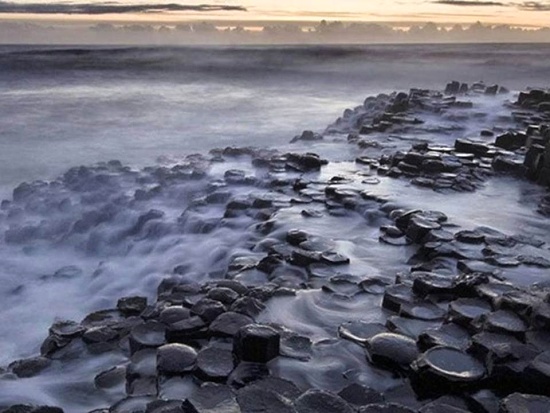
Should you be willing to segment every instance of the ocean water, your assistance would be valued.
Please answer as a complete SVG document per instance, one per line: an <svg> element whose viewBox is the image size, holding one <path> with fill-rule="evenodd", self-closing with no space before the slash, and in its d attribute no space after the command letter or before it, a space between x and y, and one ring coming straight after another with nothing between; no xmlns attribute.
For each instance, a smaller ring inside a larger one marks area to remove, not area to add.
<svg viewBox="0 0 550 413"><path fill-rule="evenodd" d="M153 299L159 282L177 266L184 266L189 279L200 281L216 278L235 257L257 257L251 219L243 218L205 234L198 226L223 216L223 207L214 205L199 212L188 209L194 199L205 192L210 181L223 178L225 170L236 168L255 174L249 163L238 161L205 167L210 180L170 182L168 169L180 162L184 176L188 167L201 168L203 160L185 156L229 145L316 151L333 160L318 179L327 179L334 175L360 176L354 161L358 149L346 144L289 144L291 138L306 129L321 132L348 108L357 107L370 95L415 87L442 89L447 81L499 83L516 92L528 86L548 86L550 67L550 45L387 45L375 46L195 48L0 47L0 196L10 200L15 186L17 202L0 211L0 367L17 359L36 355L51 323L58 318L80 320L91 311L113 307L119 297L138 294ZM361 352L350 345L342 359L328 341L338 324L353 317L384 322L376 296L357 303L331 301L315 290L300 293L294 301L283 298L262 315L264 321L279 322L322 343L315 362L303 366L283 360L275 368L301 385L335 389L342 384L326 371L344 371L361 367L365 383L385 390L395 384L395 379L369 368ZM372 189L403 207L441 209L456 223L467 228L485 224L507 233L525 232L550 242L550 224L534 212L541 189L525 182L505 178L493 180L475 196L434 194L412 188L400 181L386 181ZM124 395L123 388L105 393L94 388L90 377L124 360L118 353L96 357L75 357L71 364L57 364L38 377L19 380L1 379L0 407L18 402L60 405L70 412L85 412L114 403ZM387 220L375 207L366 217L355 215L343 221L312 220L305 223L298 207L278 211L279 233L300 225L314 234L333 239L339 250L352 258L351 272L391 279L397 271L406 270L409 250L404 246L401 256L378 242L378 227ZM497 120L505 100L514 94L491 100L478 98L477 106ZM534 271L528 276L511 273L511 281L525 285L545 279L543 271ZM235 188L231 196L263 196L266 189ZM134 203L135 191L149 191L157 187L163 189L151 197ZM241 281L251 285L265 282L260 273L244 275ZM508 208L493 209L495 199ZM446 144L460 136L445 136ZM100 164L90 169L78 166ZM472 121L472 131L480 126Z"/></svg>
<svg viewBox="0 0 550 413"><path fill-rule="evenodd" d="M141 166L153 163L160 155L170 157L232 145L277 146L284 144L305 128L320 131L346 108L360 104L368 95L413 87L441 88L448 80L457 79L466 82L484 81L503 84L513 89L546 84L550 67L550 45L514 45L448 45L356 46L204 48L148 48L0 47L0 193L7 195L13 186L25 180L54 177L72 166L114 159Z"/></svg>

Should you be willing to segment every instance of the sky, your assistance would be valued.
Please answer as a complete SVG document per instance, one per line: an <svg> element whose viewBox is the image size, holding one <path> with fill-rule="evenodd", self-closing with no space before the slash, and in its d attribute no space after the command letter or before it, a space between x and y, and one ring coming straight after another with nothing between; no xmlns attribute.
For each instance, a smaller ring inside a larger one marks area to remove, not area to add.
<svg viewBox="0 0 550 413"><path fill-rule="evenodd" d="M0 20L37 21L86 21L109 22L117 21L140 22L170 22L206 20L242 21L318 21L322 19L346 21L403 22L464 23L482 22L493 24L506 24L520 26L550 26L550 0L527 1L515 0L318 0L205 0L201 1L171 0L156 1L152 0L100 1L82 0L66 1L22 0L0 1Z"/></svg>

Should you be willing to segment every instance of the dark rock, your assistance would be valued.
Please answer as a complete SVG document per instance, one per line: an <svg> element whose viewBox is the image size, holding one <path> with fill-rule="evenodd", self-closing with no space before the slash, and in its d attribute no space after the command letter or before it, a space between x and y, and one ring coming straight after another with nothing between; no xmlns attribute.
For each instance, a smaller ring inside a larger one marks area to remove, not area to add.
<svg viewBox="0 0 550 413"><path fill-rule="evenodd" d="M352 405L357 407L384 402L384 398L381 394L374 390L356 383L352 383L354 384L349 385L340 391L337 395Z"/></svg>
<svg viewBox="0 0 550 413"><path fill-rule="evenodd" d="M108 413L129 413L127 412L136 413L146 413L147 405L154 400L153 397L145 396L139 397L135 397L131 396L123 399L111 406Z"/></svg>
<svg viewBox="0 0 550 413"><path fill-rule="evenodd" d="M418 354L418 349L415 341L408 337L400 334L390 333L380 333L371 338L367 343L367 348L370 359L373 364L382 365L387 365L396 366L404 368L408 368L409 364L417 358Z"/></svg>
<svg viewBox="0 0 550 413"><path fill-rule="evenodd" d="M159 347L167 342L165 338L166 328L161 324L154 321L148 321L148 322L138 325L132 328L129 338L130 348L132 354L142 349Z"/></svg>
<svg viewBox="0 0 550 413"><path fill-rule="evenodd" d="M410 318L428 321L441 320L446 316L446 311L439 307L433 304L424 302L425 303L417 303L411 304L405 303L401 305L399 315L403 317Z"/></svg>
<svg viewBox="0 0 550 413"><path fill-rule="evenodd" d="M102 389L107 389L115 387L123 384L126 378L126 366L116 366L111 368L96 375L94 379L94 383L97 388Z"/></svg>
<svg viewBox="0 0 550 413"><path fill-rule="evenodd" d="M285 357L297 359L306 361L310 359L312 352L312 341L307 337L296 334L292 332L284 331L281 336L280 349L280 355Z"/></svg>
<svg viewBox="0 0 550 413"><path fill-rule="evenodd" d="M355 410L343 399L337 395L326 391L313 389L307 391L296 400L294 405L297 413L333 413L337 412L342 413L353 413Z"/></svg>
<svg viewBox="0 0 550 413"><path fill-rule="evenodd" d="M134 296L136 297L125 297L118 300L117 305L117 309L123 314L128 316L133 315L139 315L146 308L147 304L147 297L140 297Z"/></svg>
<svg viewBox="0 0 550 413"><path fill-rule="evenodd" d="M235 291L233 289L221 287L217 287L208 291L206 298L218 301L225 305L231 305L235 300L239 298L239 294Z"/></svg>
<svg viewBox="0 0 550 413"><path fill-rule="evenodd" d="M414 302L415 300L412 289L408 285L402 284L396 284L386 288L384 295L382 303L382 307L389 310L394 312L399 313L402 305L407 303L410 304Z"/></svg>
<svg viewBox="0 0 550 413"><path fill-rule="evenodd" d="M480 320L484 329L489 332L500 333L514 335L518 337L523 337L529 326L520 318L515 314L509 311L503 310L499 310L482 316Z"/></svg>
<svg viewBox="0 0 550 413"><path fill-rule="evenodd" d="M514 393L502 400L499 413L539 413L547 412L550 407L550 399L549 397L526 394Z"/></svg>
<svg viewBox="0 0 550 413"><path fill-rule="evenodd" d="M66 320L62 321L57 321L51 326L49 330L50 334L54 335L61 338L69 339L77 337L81 335L85 331L84 327L80 324L73 321Z"/></svg>
<svg viewBox="0 0 550 413"><path fill-rule="evenodd" d="M204 383L201 387L194 392L183 404L184 410L185 413L205 413L209 412L240 413L241 411L237 402L236 396L231 388L225 385L210 383Z"/></svg>
<svg viewBox="0 0 550 413"><path fill-rule="evenodd" d="M482 332L472 336L472 344L470 348L470 352L480 359L486 359L489 354L496 354L500 353L502 349L509 348L515 346L519 346L522 344L515 337L507 335L488 332Z"/></svg>
<svg viewBox="0 0 550 413"><path fill-rule="evenodd" d="M252 385L240 389L237 393L237 401L240 407L242 413L295 413L295 409L293 407L291 402L274 391L266 388Z"/></svg>
<svg viewBox="0 0 550 413"><path fill-rule="evenodd" d="M182 401L180 400L157 400L147 404L145 413L186 413L183 408Z"/></svg>
<svg viewBox="0 0 550 413"><path fill-rule="evenodd" d="M89 329L83 334L82 338L85 343L93 345L94 344L112 342L119 338L119 333L110 327L107 326L103 327L93 327Z"/></svg>
<svg viewBox="0 0 550 413"><path fill-rule="evenodd" d="M269 370L265 363L240 362L230 375L228 379L228 384L236 388L240 388L254 382L267 378L269 375Z"/></svg>
<svg viewBox="0 0 550 413"><path fill-rule="evenodd" d="M450 294L455 286L454 282L452 278L442 276L437 274L424 272L417 273L413 273L414 279L412 288L415 294L423 297L430 294Z"/></svg>
<svg viewBox="0 0 550 413"><path fill-rule="evenodd" d="M470 336L467 331L453 323L444 324L437 328L433 329L429 329L425 331L419 336L418 345L421 350L424 351L436 346L453 347L462 350L468 349L471 344L470 340Z"/></svg>
<svg viewBox="0 0 550 413"><path fill-rule="evenodd" d="M226 307L220 302L215 300L204 298L197 302L191 309L191 313L200 317L206 322L209 323L213 321L220 315L227 311Z"/></svg>
<svg viewBox="0 0 550 413"><path fill-rule="evenodd" d="M126 368L126 394L134 396L142 396L157 395L158 391L157 372L157 351L154 349L144 349L133 354L131 358L131 362Z"/></svg>
<svg viewBox="0 0 550 413"><path fill-rule="evenodd" d="M345 339L355 342L359 344L364 345L373 337L376 335L387 331L387 328L383 325L379 323L370 323L362 321L350 321L352 322L347 322L339 326L338 330L339 336Z"/></svg>
<svg viewBox="0 0 550 413"><path fill-rule="evenodd" d="M157 355L157 367L159 372L166 375L181 375L189 372L194 369L197 356L197 352L192 347L181 344L173 343L164 345L158 348Z"/></svg>
<svg viewBox="0 0 550 413"><path fill-rule="evenodd" d="M230 375L234 368L234 362L232 350L214 345L202 349L198 352L197 359L197 368L196 375L203 380L215 382L224 382Z"/></svg>
<svg viewBox="0 0 550 413"><path fill-rule="evenodd" d="M467 396L467 403L470 409L474 413L498 413L499 409L500 402L500 398L490 390L481 390L477 392Z"/></svg>
<svg viewBox="0 0 550 413"><path fill-rule="evenodd" d="M361 407L358 411L360 413L415 413L415 411L403 405L394 403L389 403L385 404L372 404L365 406Z"/></svg>
<svg viewBox="0 0 550 413"><path fill-rule="evenodd" d="M181 306L168 306L161 311L159 315L159 321L164 324L169 325L188 319L190 316L190 310Z"/></svg>
<svg viewBox="0 0 550 413"><path fill-rule="evenodd" d="M491 305L484 300L472 298L461 298L450 303L449 308L449 319L455 323L467 328L471 328L471 322L475 319L492 311Z"/></svg>
<svg viewBox="0 0 550 413"><path fill-rule="evenodd" d="M246 315L238 313L232 312L225 312L227 313L220 314L211 324L209 328L210 333L215 336L232 337L238 332L241 327L245 326L254 322L254 320Z"/></svg>
<svg viewBox="0 0 550 413"><path fill-rule="evenodd" d="M542 394L550 397L550 352L548 351L539 355L532 361L530 363L524 371L522 379L526 389L533 393Z"/></svg>
<svg viewBox="0 0 550 413"><path fill-rule="evenodd" d="M170 324L166 330L165 336L168 342L185 342L191 339L201 338L205 338L207 334L207 325L201 317L197 316L193 316L186 319Z"/></svg>
<svg viewBox="0 0 550 413"><path fill-rule="evenodd" d="M234 339L233 349L234 353L239 360L260 363L266 363L279 355L280 343L280 334L272 328L265 325L251 324L241 328L235 336Z"/></svg>
<svg viewBox="0 0 550 413"><path fill-rule="evenodd" d="M412 365L414 373L414 386L416 391L422 396L433 394L443 394L456 391L461 388L471 385L477 385L484 377L486 373L484 365L474 358L463 351L450 347L433 347L421 355Z"/></svg>
<svg viewBox="0 0 550 413"><path fill-rule="evenodd" d="M13 372L16 375L21 378L25 378L32 377L38 374L45 369L51 365L51 360L45 357L39 356L31 358L18 360L10 364L9 367Z"/></svg>

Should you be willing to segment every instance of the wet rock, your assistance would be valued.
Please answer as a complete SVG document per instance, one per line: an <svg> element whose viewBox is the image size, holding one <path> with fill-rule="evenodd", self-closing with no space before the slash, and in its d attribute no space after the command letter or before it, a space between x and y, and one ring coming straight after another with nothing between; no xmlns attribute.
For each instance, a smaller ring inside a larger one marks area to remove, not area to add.
<svg viewBox="0 0 550 413"><path fill-rule="evenodd" d="M231 388L225 385L210 383L204 383L201 387L194 392L189 398L184 401L183 406L184 412L198 412L203 413L210 412L239 413L240 409L237 403L236 396Z"/></svg>
<svg viewBox="0 0 550 413"><path fill-rule="evenodd" d="M345 265L350 263L350 259L341 254L335 252L327 251L328 252L323 252L320 257L322 262L323 262L328 265Z"/></svg>
<svg viewBox="0 0 550 413"><path fill-rule="evenodd" d="M26 359L18 360L10 364L9 367L13 372L16 375L21 378L25 378L32 377L38 374L45 369L51 365L51 360L45 357L39 356L35 357Z"/></svg>
<svg viewBox="0 0 550 413"><path fill-rule="evenodd" d="M408 337L400 334L390 333L380 333L371 338L367 343L367 348L370 360L373 364L385 366L384 365L396 366L404 368L408 368L411 362L417 358L418 354L418 349L415 341Z"/></svg>
<svg viewBox="0 0 550 413"><path fill-rule="evenodd" d="M549 397L526 394L514 393L502 400L499 413L518 413L523 412L530 413L547 412L550 406L550 399Z"/></svg>
<svg viewBox="0 0 550 413"><path fill-rule="evenodd" d="M384 398L382 394L368 387L355 383L349 385L340 391L337 395L346 401L353 406L357 407L384 402Z"/></svg>
<svg viewBox="0 0 550 413"><path fill-rule="evenodd" d="M550 352L546 351L535 358L529 364L525 370L523 376L523 381L525 385L525 388L534 393L550 396Z"/></svg>
<svg viewBox="0 0 550 413"><path fill-rule="evenodd" d="M424 302L425 303L418 303L410 304L406 303L401 305L399 315L403 317L410 318L428 321L441 320L446 316L446 311L439 307L433 304Z"/></svg>
<svg viewBox="0 0 550 413"><path fill-rule="evenodd" d="M188 319L191 315L190 310L181 306L168 306L161 311L158 317L159 321L164 324L169 325Z"/></svg>
<svg viewBox="0 0 550 413"><path fill-rule="evenodd" d="M388 318L386 322L386 326L389 331L407 336L417 340L419 335L427 329L434 328L439 325L439 321L428 321L394 316Z"/></svg>
<svg viewBox="0 0 550 413"><path fill-rule="evenodd" d="M234 368L234 362L232 350L214 345L202 349L198 352L197 359L197 368L196 375L203 380L215 382L224 382L230 375Z"/></svg>
<svg viewBox="0 0 550 413"><path fill-rule="evenodd" d="M249 316L249 317L253 318L261 313L266 306L259 300L253 297L242 297L237 300L231 305L230 310L231 311Z"/></svg>
<svg viewBox="0 0 550 413"><path fill-rule="evenodd" d="M414 385L415 389L420 395L425 396L431 394L443 394L455 391L460 388L478 384L483 379L486 374L485 366L474 358L463 351L450 347L433 347L424 353L414 362L412 366L414 373Z"/></svg>
<svg viewBox="0 0 550 413"><path fill-rule="evenodd" d="M239 298L239 294L235 291L233 289L221 287L217 287L208 291L206 298L218 301L225 305L231 305L235 300Z"/></svg>
<svg viewBox="0 0 550 413"><path fill-rule="evenodd" d="M235 336L242 327L253 323L255 321L246 315L238 313L232 312L227 312L219 315L210 325L209 330L212 335L217 336L227 337L231 337Z"/></svg>
<svg viewBox="0 0 550 413"><path fill-rule="evenodd" d="M260 386L251 385L240 389L237 393L237 401L240 407L242 413L294 413L295 411L291 402L274 391Z"/></svg>
<svg viewBox="0 0 550 413"><path fill-rule="evenodd" d="M502 349L510 348L515 346L519 346L522 344L515 337L507 335L488 332L482 332L472 336L472 343L470 348L470 352L480 359L486 359L489 354L498 354L502 352Z"/></svg>
<svg viewBox="0 0 550 413"><path fill-rule="evenodd" d="M166 330L165 334L167 342L180 342L184 343L189 340L199 338L205 338L207 335L207 325L201 317L197 316L193 316L186 319L170 324Z"/></svg>
<svg viewBox="0 0 550 413"><path fill-rule="evenodd" d="M170 375L181 375L189 372L194 369L197 356L197 352L192 347L181 344L173 343L164 345L158 348L157 353L157 369L161 374Z"/></svg>
<svg viewBox="0 0 550 413"><path fill-rule="evenodd" d="M372 404L365 406L359 408L358 412L361 413L414 413L415 411L403 405L394 403L390 403L386 404Z"/></svg>
<svg viewBox="0 0 550 413"><path fill-rule="evenodd" d="M207 323L214 321L217 317L227 311L226 307L220 302L215 300L204 298L197 302L191 309L191 313L200 317Z"/></svg>
<svg viewBox="0 0 550 413"><path fill-rule="evenodd" d="M83 334L82 339L85 343L92 345L113 342L119 338L119 333L112 328L107 326L103 327L93 327L89 329Z"/></svg>
<svg viewBox="0 0 550 413"><path fill-rule="evenodd" d="M136 326L130 331L129 341L131 353L133 354L138 351L143 349L160 347L162 345L166 342L165 336L166 330L165 326L155 321L149 321L147 322Z"/></svg>
<svg viewBox="0 0 550 413"><path fill-rule="evenodd" d="M280 351L280 355L286 357L306 361L311 358L312 350L312 341L308 337L302 336L292 332L286 331L281 332Z"/></svg>
<svg viewBox="0 0 550 413"><path fill-rule="evenodd" d="M243 362L242 360L233 371L228 379L228 384L236 388L240 388L254 382L264 379L268 377L270 372L265 363Z"/></svg>
<svg viewBox="0 0 550 413"><path fill-rule="evenodd" d="M382 307L389 310L394 312L399 313L400 309L403 304L412 304L415 300L415 298L412 289L408 285L402 284L396 284L386 288L384 295L382 303Z"/></svg>
<svg viewBox="0 0 550 413"><path fill-rule="evenodd" d="M481 317L480 321L483 329L490 332L514 335L518 337L523 337L529 326L520 318L515 314L509 311L503 310L499 310L485 315Z"/></svg>
<svg viewBox="0 0 550 413"><path fill-rule="evenodd" d="M126 366L116 366L111 368L96 375L94 379L94 383L97 388L102 389L109 389L120 385L124 383L126 378Z"/></svg>
<svg viewBox="0 0 550 413"><path fill-rule="evenodd" d="M428 329L419 335L418 345L421 350L425 351L433 347L440 346L458 348L456 349L465 350L471 345L470 336L466 330L453 323L448 324L444 324L437 328L433 329Z"/></svg>
<svg viewBox="0 0 550 413"><path fill-rule="evenodd" d="M157 369L157 351L153 349L144 349L133 354L131 358L131 362L126 369L126 394L134 396L143 396L156 395L158 392Z"/></svg>
<svg viewBox="0 0 550 413"><path fill-rule="evenodd" d="M455 286L453 278L442 276L437 274L425 272L417 272L413 273L414 279L412 288L415 294L424 297L430 294L450 294Z"/></svg>
<svg viewBox="0 0 550 413"><path fill-rule="evenodd" d="M477 392L467 396L467 403L471 411L475 413L498 413L500 404L500 398L490 390L481 390Z"/></svg>
<svg viewBox="0 0 550 413"><path fill-rule="evenodd" d="M49 330L50 334L54 335L61 338L68 339L74 338L80 336L84 331L84 327L80 324L73 321L66 320L62 321L57 321L51 326Z"/></svg>
<svg viewBox="0 0 550 413"><path fill-rule="evenodd" d="M321 390L308 390L297 399L296 400L294 405L297 413L332 413L336 412L343 413L353 413L354 409L342 398L335 394Z"/></svg>
<svg viewBox="0 0 550 413"><path fill-rule="evenodd" d="M467 328L471 328L471 322L475 319L492 311L491 305L484 300L472 298L461 298L450 303L449 308L449 319L455 323Z"/></svg>
<svg viewBox="0 0 550 413"><path fill-rule="evenodd" d="M181 400L157 400L147 404L145 413L185 413Z"/></svg>
<svg viewBox="0 0 550 413"><path fill-rule="evenodd" d="M249 324L240 329L234 338L233 349L234 353L239 360L260 363L266 363L279 355L280 343L280 334L275 330L269 326L256 324Z"/></svg>
<svg viewBox="0 0 550 413"><path fill-rule="evenodd" d="M387 332L387 328L383 325L379 323L372 323L361 321L353 321L347 322L339 326L338 331L339 336L345 339L355 342L359 344L364 345L373 337L378 334L385 332Z"/></svg>
<svg viewBox="0 0 550 413"><path fill-rule="evenodd" d="M140 297L134 296L136 297L125 297L118 300L117 305L117 309L123 314L127 316L135 315L139 315L146 308L147 304L147 297Z"/></svg>

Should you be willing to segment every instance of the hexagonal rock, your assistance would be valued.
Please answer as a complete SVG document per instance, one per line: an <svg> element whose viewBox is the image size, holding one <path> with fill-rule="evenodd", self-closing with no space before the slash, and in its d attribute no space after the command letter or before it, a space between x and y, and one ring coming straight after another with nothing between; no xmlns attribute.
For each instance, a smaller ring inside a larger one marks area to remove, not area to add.
<svg viewBox="0 0 550 413"><path fill-rule="evenodd" d="M147 298L145 297L133 296L135 297L125 297L118 300L117 304L117 308L122 314L127 315L139 315L146 308L147 304Z"/></svg>
<svg viewBox="0 0 550 413"><path fill-rule="evenodd" d="M189 413L200 412L221 412L236 413L240 411L234 392L229 386L211 383L204 383L200 388L193 392L193 393L183 404L183 412Z"/></svg>
<svg viewBox="0 0 550 413"><path fill-rule="evenodd" d="M550 396L550 352L548 351L537 356L527 367L524 371L523 378L527 388L531 391L549 396Z"/></svg>
<svg viewBox="0 0 550 413"><path fill-rule="evenodd" d="M339 336L345 339L364 345L370 339L374 336L380 333L387 332L387 328L383 325L379 323L370 323L362 321L351 321L342 324L339 326L338 331Z"/></svg>
<svg viewBox="0 0 550 413"><path fill-rule="evenodd" d="M376 403L383 403L384 399L383 395L372 389L355 383L349 385L340 391L338 395L349 403L357 407L363 406Z"/></svg>
<svg viewBox="0 0 550 413"><path fill-rule="evenodd" d="M361 407L358 411L360 413L415 413L415 411L407 407L400 404L392 403L386 404L372 404L365 406Z"/></svg>
<svg viewBox="0 0 550 413"><path fill-rule="evenodd" d="M491 312L492 308L490 304L483 300L474 298L460 298L450 303L449 308L449 319L455 323L460 325L466 328L470 328L470 323L476 318Z"/></svg>
<svg viewBox="0 0 550 413"><path fill-rule="evenodd" d="M237 393L237 401L240 407L242 413L296 413L291 402L274 391L261 387L252 385L240 389Z"/></svg>
<svg viewBox="0 0 550 413"><path fill-rule="evenodd" d="M440 327L433 329L429 329L420 334L418 341L418 345L421 350L425 351L432 347L441 346L457 348L457 349L464 350L468 349L471 343L470 336L466 330L453 323L446 324L442 324Z"/></svg>
<svg viewBox="0 0 550 413"><path fill-rule="evenodd" d="M198 352L197 359L197 368L196 375L200 378L206 381L221 382L226 380L234 369L234 362L232 350L217 346L210 346L202 349Z"/></svg>
<svg viewBox="0 0 550 413"><path fill-rule="evenodd" d="M550 399L549 397L526 394L514 393L502 400L499 413L545 413L549 411L550 407Z"/></svg>
<svg viewBox="0 0 550 413"><path fill-rule="evenodd" d="M166 342L165 336L166 328L160 323L154 321L150 321L133 327L130 333L129 338L130 349L132 354L142 349L159 347Z"/></svg>
<svg viewBox="0 0 550 413"><path fill-rule="evenodd" d="M490 332L508 334L519 337L523 337L529 326L520 318L515 314L509 311L504 310L500 310L481 316L483 329Z"/></svg>
<svg viewBox="0 0 550 413"><path fill-rule="evenodd" d="M332 413L336 412L341 413L354 413L355 410L342 398L332 393L321 390L311 389L302 394L295 402L296 413Z"/></svg>
<svg viewBox="0 0 550 413"><path fill-rule="evenodd" d="M278 357L280 348L280 334L275 330L269 326L256 324L250 324L241 328L235 336L233 343L233 352L239 360L260 363L266 363L274 358Z"/></svg>
<svg viewBox="0 0 550 413"><path fill-rule="evenodd" d="M253 319L243 314L232 312L225 312L227 313L220 314L211 324L209 328L210 333L215 336L231 337L235 335L242 327L253 323L255 321Z"/></svg>
<svg viewBox="0 0 550 413"><path fill-rule="evenodd" d="M10 364L9 367L18 377L23 378L32 377L38 374L45 369L51 365L51 360L45 357L39 356L31 358L18 360Z"/></svg>
<svg viewBox="0 0 550 413"><path fill-rule="evenodd" d="M395 366L404 368L408 368L411 362L417 358L418 354L418 349L415 341L408 337L400 334L390 333L380 333L371 338L367 343L367 348L370 360L374 364L385 366Z"/></svg>
<svg viewBox="0 0 550 413"><path fill-rule="evenodd" d="M476 359L464 352L455 348L438 346L430 349L421 355L412 365L414 373L413 382L416 391L422 396L432 394L444 394L450 391L455 391L459 388L477 384L483 379L486 374L486 370L483 364Z"/></svg>
<svg viewBox="0 0 550 413"><path fill-rule="evenodd" d="M157 353L157 368L160 373L167 375L181 375L192 371L195 367L197 356L197 352L192 347L182 344L173 343L164 345L158 348Z"/></svg>

